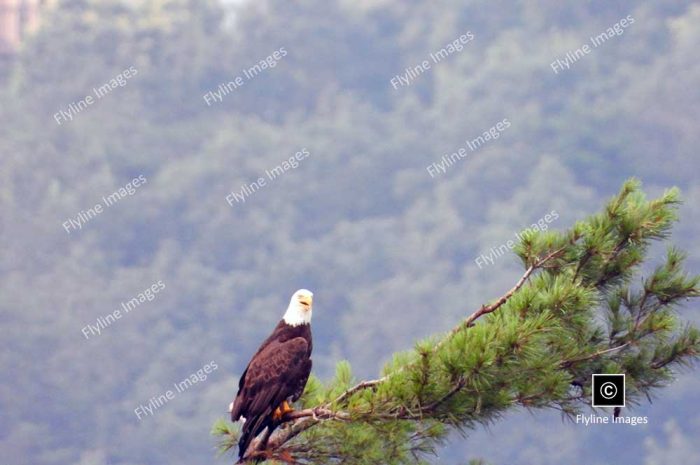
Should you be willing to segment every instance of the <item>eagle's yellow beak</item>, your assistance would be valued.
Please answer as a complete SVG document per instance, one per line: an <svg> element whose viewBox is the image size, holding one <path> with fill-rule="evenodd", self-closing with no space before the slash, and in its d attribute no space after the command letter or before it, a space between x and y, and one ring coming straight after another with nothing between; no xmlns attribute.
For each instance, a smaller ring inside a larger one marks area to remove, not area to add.
<svg viewBox="0 0 700 465"><path fill-rule="evenodd" d="M304 307L309 308L311 307L313 298L309 295L301 295L303 296L299 296L299 301Z"/></svg>

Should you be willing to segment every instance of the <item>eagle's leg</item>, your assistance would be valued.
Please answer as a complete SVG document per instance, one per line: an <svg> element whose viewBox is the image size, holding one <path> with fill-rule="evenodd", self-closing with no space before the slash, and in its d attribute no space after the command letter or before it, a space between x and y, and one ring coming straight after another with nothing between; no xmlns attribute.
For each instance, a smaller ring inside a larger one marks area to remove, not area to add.
<svg viewBox="0 0 700 465"><path fill-rule="evenodd" d="M295 411L294 410L289 404L286 400L280 405L280 406L275 409L272 416L274 421L280 421L285 414L291 412Z"/></svg>
<svg viewBox="0 0 700 465"><path fill-rule="evenodd" d="M283 415L287 413L295 411L294 410L285 399L280 407L281 409L282 416Z"/></svg>

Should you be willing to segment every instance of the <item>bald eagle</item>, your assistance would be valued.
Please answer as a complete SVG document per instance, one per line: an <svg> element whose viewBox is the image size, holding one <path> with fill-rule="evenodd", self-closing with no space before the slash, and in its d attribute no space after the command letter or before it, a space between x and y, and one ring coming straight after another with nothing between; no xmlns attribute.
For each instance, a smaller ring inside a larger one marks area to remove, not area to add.
<svg viewBox="0 0 700 465"><path fill-rule="evenodd" d="M302 394L311 371L312 334L310 324L312 313L312 293L304 288L295 292L291 298L286 312L271 334L256 351L240 378L238 392L235 399L230 406L231 419L234 423L240 419L243 423L241 436L239 442L239 458L242 459L251 441L268 427L268 437L276 427L281 424L281 419L284 414L293 410L288 403L298 401Z"/></svg>

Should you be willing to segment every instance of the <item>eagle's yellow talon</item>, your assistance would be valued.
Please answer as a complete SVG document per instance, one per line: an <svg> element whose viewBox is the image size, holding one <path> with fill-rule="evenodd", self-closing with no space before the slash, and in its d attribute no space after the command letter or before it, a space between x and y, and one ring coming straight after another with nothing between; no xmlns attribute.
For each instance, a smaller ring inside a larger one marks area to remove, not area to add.
<svg viewBox="0 0 700 465"><path fill-rule="evenodd" d="M283 415L290 412L293 412L294 410L288 403L287 401L283 401L281 408L281 414Z"/></svg>
<svg viewBox="0 0 700 465"><path fill-rule="evenodd" d="M283 403L278 407L274 411L272 416L273 420L278 421L282 419L282 418L286 413L293 412L294 410L288 403L287 401L283 401Z"/></svg>

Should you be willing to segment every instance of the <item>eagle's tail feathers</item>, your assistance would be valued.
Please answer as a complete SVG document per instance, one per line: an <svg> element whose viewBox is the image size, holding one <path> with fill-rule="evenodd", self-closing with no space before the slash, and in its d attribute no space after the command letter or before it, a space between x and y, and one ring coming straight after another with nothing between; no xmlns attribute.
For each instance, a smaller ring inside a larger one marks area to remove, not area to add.
<svg viewBox="0 0 700 465"><path fill-rule="evenodd" d="M271 426L269 423L270 412L265 412L265 414L247 420L243 423L242 432L239 442L239 459L243 458L252 440L260 434L266 427Z"/></svg>

